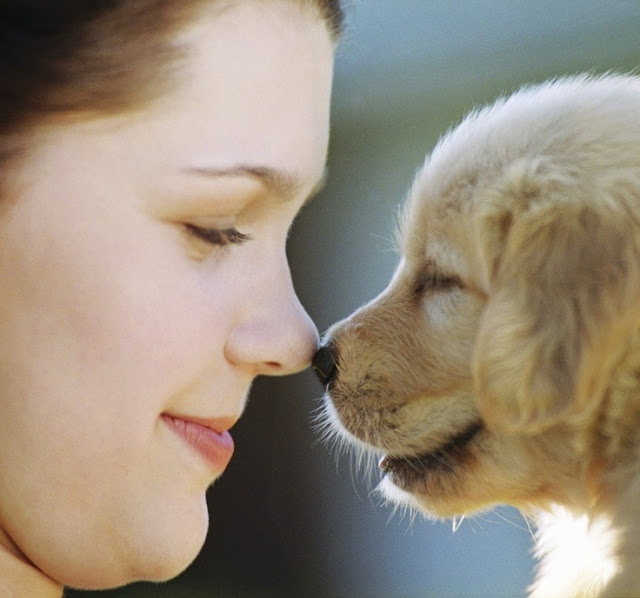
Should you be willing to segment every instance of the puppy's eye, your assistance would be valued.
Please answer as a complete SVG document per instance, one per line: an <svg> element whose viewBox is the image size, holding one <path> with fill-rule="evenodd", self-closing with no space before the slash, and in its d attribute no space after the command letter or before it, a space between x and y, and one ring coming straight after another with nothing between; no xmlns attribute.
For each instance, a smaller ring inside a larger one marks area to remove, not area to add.
<svg viewBox="0 0 640 598"><path fill-rule="evenodd" d="M421 295L427 292L434 291L432 292L445 291L455 288L462 288L463 284L460 278L454 275L449 276L437 273L429 272L423 272L418 278L414 286L414 293L417 295Z"/></svg>

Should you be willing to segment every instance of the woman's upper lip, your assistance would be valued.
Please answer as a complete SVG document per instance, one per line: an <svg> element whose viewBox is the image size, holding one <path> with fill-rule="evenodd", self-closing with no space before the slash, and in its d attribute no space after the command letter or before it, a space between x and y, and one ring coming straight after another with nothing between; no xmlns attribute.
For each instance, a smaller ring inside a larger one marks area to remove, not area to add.
<svg viewBox="0 0 640 598"><path fill-rule="evenodd" d="M238 416L203 417L184 414L166 412L161 415L175 419L194 423L210 429L220 434L232 428L238 420Z"/></svg>

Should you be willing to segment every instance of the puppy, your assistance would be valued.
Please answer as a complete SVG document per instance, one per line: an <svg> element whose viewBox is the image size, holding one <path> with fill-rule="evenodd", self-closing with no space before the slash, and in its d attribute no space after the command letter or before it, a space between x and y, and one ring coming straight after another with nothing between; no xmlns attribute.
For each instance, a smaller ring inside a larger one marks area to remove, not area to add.
<svg viewBox="0 0 640 598"><path fill-rule="evenodd" d="M388 287L374 300L331 328L313 366L326 389L325 415L340 437L380 456L381 491L389 500L411 506L435 517L459 516L503 504L515 505L538 523L538 550L541 562L530 597L640 596L640 78L614 75L595 77L583 75L529 87L472 114L438 143L415 179L399 227L400 262Z"/></svg>

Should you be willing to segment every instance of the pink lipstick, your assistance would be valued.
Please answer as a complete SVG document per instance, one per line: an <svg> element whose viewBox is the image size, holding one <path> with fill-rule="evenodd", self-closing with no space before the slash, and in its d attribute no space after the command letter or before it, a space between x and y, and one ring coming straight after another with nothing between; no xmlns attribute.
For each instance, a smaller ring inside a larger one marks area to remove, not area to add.
<svg viewBox="0 0 640 598"><path fill-rule="evenodd" d="M225 419L204 419L162 414L162 418L168 425L173 430L188 444L205 459L214 471L221 472L226 468L232 456L234 449L233 439L227 428L233 423Z"/></svg>

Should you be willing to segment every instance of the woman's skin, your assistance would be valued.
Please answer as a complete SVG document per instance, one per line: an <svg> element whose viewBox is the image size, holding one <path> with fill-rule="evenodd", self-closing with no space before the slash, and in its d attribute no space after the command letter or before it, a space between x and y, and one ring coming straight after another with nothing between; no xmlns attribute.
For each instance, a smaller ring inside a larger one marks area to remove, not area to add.
<svg viewBox="0 0 640 598"><path fill-rule="evenodd" d="M178 574L194 559L204 541L209 522L204 492L222 472L231 454L228 430L242 414L250 384L256 375L288 375L307 366L317 346L317 331L294 294L285 252L286 235L295 215L324 179L334 46L324 23L312 10L292 2L255 0L233 4L225 12L212 9L182 35L191 50L188 63L171 93L143 111L124 116L53 124L35 135L28 156L13 170L0 211L0 439L0 595L60 595L63 585L87 588L112 587L140 579L165 580Z"/></svg>

